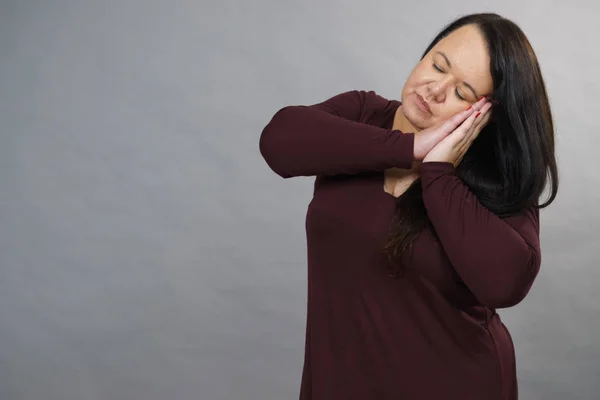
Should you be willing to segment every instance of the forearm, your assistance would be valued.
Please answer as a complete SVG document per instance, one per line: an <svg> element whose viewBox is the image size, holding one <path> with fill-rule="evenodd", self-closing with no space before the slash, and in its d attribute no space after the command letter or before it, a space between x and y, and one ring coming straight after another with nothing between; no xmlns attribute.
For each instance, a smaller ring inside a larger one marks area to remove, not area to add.
<svg viewBox="0 0 600 400"><path fill-rule="evenodd" d="M500 218L482 205L476 197L456 175L452 163L440 162L426 162L421 165L423 200L430 220L445 252L458 274L466 285L483 304L493 308L509 307L521 301L528 292L539 270L541 259L539 240L539 222L537 209L528 209L522 215L511 218L510 221Z"/></svg>
<svg viewBox="0 0 600 400"><path fill-rule="evenodd" d="M283 177L344 174L353 174L368 171L380 171L393 167L411 169L414 156L414 134L367 124L359 122L364 104L367 100L372 102L385 100L373 92L351 91L334 97L325 102L310 106L297 105L285 107L277 111L261 133L259 144L261 154L272 170Z"/></svg>

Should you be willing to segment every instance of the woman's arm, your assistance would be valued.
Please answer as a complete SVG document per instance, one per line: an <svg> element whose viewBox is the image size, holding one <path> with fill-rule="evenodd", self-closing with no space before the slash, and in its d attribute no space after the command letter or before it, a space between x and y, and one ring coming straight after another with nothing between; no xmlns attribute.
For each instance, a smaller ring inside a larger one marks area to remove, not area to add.
<svg viewBox="0 0 600 400"><path fill-rule="evenodd" d="M449 162L425 162L420 165L422 183L423 199L428 215L444 250L461 279L481 303L491 308L503 308L512 306L520 302L528 293L539 270L541 261L539 234L539 210L533 206L525 210L521 214L505 218L500 218L483 206L476 197L455 173L454 165Z"/></svg>
<svg viewBox="0 0 600 400"><path fill-rule="evenodd" d="M273 171L284 178L299 176L350 174L368 171L381 171L388 168L395 167L408 169L412 167L414 152L414 133L403 133L398 130L387 129L359 122L366 109L384 108L390 102L373 91L359 91L355 90L338 94L323 102L308 106L301 105L287 106L277 111L262 131L259 141L259 148L262 156Z"/></svg>

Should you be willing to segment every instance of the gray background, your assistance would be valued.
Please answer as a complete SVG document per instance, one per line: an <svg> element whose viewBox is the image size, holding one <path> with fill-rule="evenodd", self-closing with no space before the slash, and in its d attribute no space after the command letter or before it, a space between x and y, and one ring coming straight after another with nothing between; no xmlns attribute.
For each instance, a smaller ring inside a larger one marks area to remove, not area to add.
<svg viewBox="0 0 600 400"><path fill-rule="evenodd" d="M530 39L542 65L556 121L561 188L557 202L541 213L543 267L528 297L516 307L499 311L515 340L521 399L595 399L600 389L600 320L597 250L599 242L598 113L598 2L588 1L375 1L268 1L0 0L0 400L175 399L235 400L296 399L299 391L304 345L306 286L304 215L311 197L312 177L283 180L269 169L257 150L260 131L281 106L293 104L313 104L350 89L374 90L385 97L398 99L404 81L427 44L444 24L464 13L494 11L518 22Z"/></svg>

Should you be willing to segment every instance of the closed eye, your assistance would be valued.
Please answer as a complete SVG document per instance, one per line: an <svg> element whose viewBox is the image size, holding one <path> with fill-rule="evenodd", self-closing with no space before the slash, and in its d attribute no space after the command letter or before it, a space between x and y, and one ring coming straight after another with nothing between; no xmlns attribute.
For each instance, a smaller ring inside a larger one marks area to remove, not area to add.
<svg viewBox="0 0 600 400"><path fill-rule="evenodd" d="M458 91L458 89L455 89L455 92L458 98L463 101L468 101L463 97L462 97ZM434 62L433 66L437 71L443 73L444 71L440 68Z"/></svg>

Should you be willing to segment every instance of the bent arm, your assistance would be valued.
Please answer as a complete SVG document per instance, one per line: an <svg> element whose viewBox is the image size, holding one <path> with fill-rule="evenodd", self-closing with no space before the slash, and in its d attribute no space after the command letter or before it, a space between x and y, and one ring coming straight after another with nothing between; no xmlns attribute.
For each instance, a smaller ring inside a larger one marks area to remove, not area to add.
<svg viewBox="0 0 600 400"><path fill-rule="evenodd" d="M427 213L444 250L461 279L481 303L491 308L503 308L516 305L527 295L540 269L541 259L539 236L539 209L532 207L526 209L520 214L505 218L500 218L482 205L476 197L455 173L454 165L449 162L426 162L421 165L423 199Z"/></svg>
<svg viewBox="0 0 600 400"><path fill-rule="evenodd" d="M393 167L410 169L414 156L414 134L379 127L359 122L366 107L371 107L377 102L381 103L390 102L372 91L367 92L354 90L338 94L323 102L308 106L302 105L287 106L277 111L262 131L259 141L260 153L273 171L283 177L347 174L353 174L368 171L380 171Z"/></svg>

